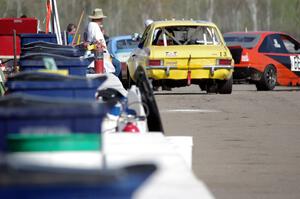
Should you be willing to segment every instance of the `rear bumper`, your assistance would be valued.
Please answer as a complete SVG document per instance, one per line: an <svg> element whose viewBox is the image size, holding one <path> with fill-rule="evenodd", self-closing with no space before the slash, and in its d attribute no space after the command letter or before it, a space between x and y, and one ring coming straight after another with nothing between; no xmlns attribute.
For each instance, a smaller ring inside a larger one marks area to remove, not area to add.
<svg viewBox="0 0 300 199"><path fill-rule="evenodd" d="M213 66L194 67L190 68L181 68L174 66L147 66L146 69L148 73L148 77L154 79L171 79L176 80L187 79L187 77L190 70L191 79L229 79L232 75L233 69L234 67L230 65L215 65Z"/></svg>
<svg viewBox="0 0 300 199"><path fill-rule="evenodd" d="M261 78L262 74L263 73L258 70L252 67L247 67L249 66L243 67L235 66L234 70L233 77L235 80L244 80L255 81L259 81Z"/></svg>

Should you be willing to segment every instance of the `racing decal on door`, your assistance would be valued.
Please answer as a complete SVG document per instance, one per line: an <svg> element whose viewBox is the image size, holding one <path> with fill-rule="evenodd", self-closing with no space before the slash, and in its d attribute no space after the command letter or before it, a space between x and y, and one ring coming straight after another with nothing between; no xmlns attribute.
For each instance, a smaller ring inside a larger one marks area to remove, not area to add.
<svg viewBox="0 0 300 199"><path fill-rule="evenodd" d="M271 58L280 64L280 66L285 67L292 73L300 77L300 65L299 61L300 56L299 55L291 56L287 56L271 55L266 55ZM290 58L293 57L298 57L298 59L294 58ZM295 66L298 66L298 69L296 70L297 67ZM295 62L298 61L297 63ZM294 70L293 68L294 66Z"/></svg>
<svg viewBox="0 0 300 199"><path fill-rule="evenodd" d="M300 56L298 55L294 56L290 56L291 64L291 71L298 71L299 73L300 69Z"/></svg>

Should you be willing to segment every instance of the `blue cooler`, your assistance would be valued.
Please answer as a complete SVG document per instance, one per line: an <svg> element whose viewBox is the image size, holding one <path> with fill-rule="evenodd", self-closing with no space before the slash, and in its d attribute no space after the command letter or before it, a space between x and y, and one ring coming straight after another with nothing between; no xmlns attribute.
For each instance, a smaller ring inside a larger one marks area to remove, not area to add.
<svg viewBox="0 0 300 199"><path fill-rule="evenodd" d="M110 105L96 102L77 100L67 100L33 96L21 95L11 95L0 98L0 150L6 149L5 142L5 138L8 133L17 133L32 134L37 133L41 134L58 133L101 133L101 126L103 118L110 109Z"/></svg>
<svg viewBox="0 0 300 199"><path fill-rule="evenodd" d="M70 75L86 76L86 70L88 66L92 61L93 60L85 58L77 57L72 57L46 53L31 53L33 54L28 54L21 56L19 61L20 63L20 70L23 71L45 69L44 63L43 59L46 57L53 58L55 61L58 69L66 69L68 70Z"/></svg>
<svg viewBox="0 0 300 199"><path fill-rule="evenodd" d="M88 78L77 76L67 76L56 74L47 73L31 71L29 72L25 72L19 73L11 77L9 77L6 83L7 91L9 93L22 93L26 94L43 96L54 97L63 97L75 99L95 99L95 95L97 88L108 78L105 76L101 76L93 78Z"/></svg>
<svg viewBox="0 0 300 199"><path fill-rule="evenodd" d="M58 43L54 43L43 41L37 41L29 43L23 45L22 48L26 48L24 49L37 46L49 47L52 48L56 48L58 46L65 48L75 48L72 46L62 45L56 44Z"/></svg>
<svg viewBox="0 0 300 199"><path fill-rule="evenodd" d="M21 53L21 55L23 55L35 53L47 53L60 55L72 57L77 57L84 56L85 54L85 50L83 49L73 47L69 48L64 47L66 46L57 45L57 47L53 47L37 46L22 48Z"/></svg>
<svg viewBox="0 0 300 199"><path fill-rule="evenodd" d="M57 41L56 34L44 34L38 33L40 34L19 34L19 35L21 39L21 47L22 47L26 44L28 44L34 42L41 41L53 43L57 43Z"/></svg>
<svg viewBox="0 0 300 199"><path fill-rule="evenodd" d="M1 181L0 184L0 198L19 198L42 199L80 199L84 198L93 199L97 199L101 198L106 199L130 199L134 197L134 194L143 184L157 169L154 164L142 164L124 167L119 169L91 170L76 170L58 169L36 168L32 167L20 170L16 170L12 168L3 168L0 174Z"/></svg>
<svg viewBox="0 0 300 199"><path fill-rule="evenodd" d="M72 46L62 45L46 42L42 42L38 41L39 42L34 42L26 44L27 45L22 46L21 53L21 55L24 55L32 53L45 53L56 54L65 56L76 57L84 56L86 51L86 49L81 46L75 46L77 47Z"/></svg>

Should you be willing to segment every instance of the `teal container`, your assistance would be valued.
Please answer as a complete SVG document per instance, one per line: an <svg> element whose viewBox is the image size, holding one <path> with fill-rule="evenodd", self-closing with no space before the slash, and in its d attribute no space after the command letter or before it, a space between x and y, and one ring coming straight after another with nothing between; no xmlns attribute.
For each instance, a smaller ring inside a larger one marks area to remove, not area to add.
<svg viewBox="0 0 300 199"><path fill-rule="evenodd" d="M46 152L53 151L51 152L58 151L100 151L102 147L102 139L101 134L97 133L92 134L80 133L75 134L9 134L7 137L8 152Z"/></svg>

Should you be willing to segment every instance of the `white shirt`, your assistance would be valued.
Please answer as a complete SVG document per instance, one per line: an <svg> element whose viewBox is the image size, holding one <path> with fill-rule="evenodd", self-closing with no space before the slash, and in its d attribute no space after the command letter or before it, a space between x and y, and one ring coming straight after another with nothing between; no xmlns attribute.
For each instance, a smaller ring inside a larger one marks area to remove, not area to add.
<svg viewBox="0 0 300 199"><path fill-rule="evenodd" d="M96 22L89 22L87 29L87 41L90 42L94 42L98 41L102 42L105 46L106 48L106 43L104 37L104 36L99 26Z"/></svg>
<svg viewBox="0 0 300 199"><path fill-rule="evenodd" d="M106 43L104 37L104 36L99 26L96 22L89 22L87 29L87 41L90 42L94 42L98 41L102 42L106 49L107 47ZM106 73L111 73L115 72L115 69L111 62L109 54L108 54L105 49L104 58L104 68ZM88 66L89 67L94 67L94 61Z"/></svg>

